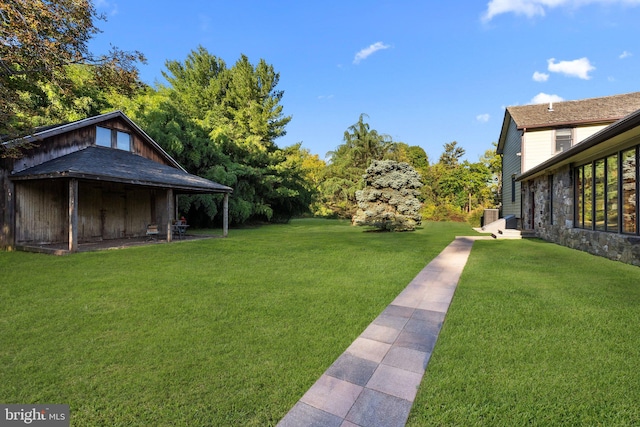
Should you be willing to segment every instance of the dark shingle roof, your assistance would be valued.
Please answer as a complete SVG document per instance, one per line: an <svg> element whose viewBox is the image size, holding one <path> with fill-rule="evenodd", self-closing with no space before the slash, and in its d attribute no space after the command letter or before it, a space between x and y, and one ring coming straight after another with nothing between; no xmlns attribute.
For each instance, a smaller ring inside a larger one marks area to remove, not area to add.
<svg viewBox="0 0 640 427"><path fill-rule="evenodd" d="M233 192L231 188L170 166L164 165L138 155L122 150L95 146L91 146L80 150L54 159L11 175L12 179L20 180L50 178L75 178L116 182L155 187L172 188L180 192L193 193L228 193Z"/></svg>
<svg viewBox="0 0 640 427"><path fill-rule="evenodd" d="M507 107L507 112L513 119L519 129L542 127L550 127L574 124L599 123L610 123L620 119L635 111L640 109L640 92L573 101L568 101L553 103L553 111L549 111L549 103L541 104Z"/></svg>

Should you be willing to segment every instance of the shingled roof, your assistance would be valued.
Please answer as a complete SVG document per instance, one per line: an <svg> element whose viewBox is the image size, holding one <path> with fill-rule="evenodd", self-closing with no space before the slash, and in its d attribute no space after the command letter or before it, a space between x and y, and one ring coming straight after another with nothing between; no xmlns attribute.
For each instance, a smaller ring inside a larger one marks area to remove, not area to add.
<svg viewBox="0 0 640 427"><path fill-rule="evenodd" d="M73 178L125 183L153 187L172 188L181 193L232 193L232 188L220 184L188 173L181 169L161 164L133 153L121 150L97 146L91 146L10 175L11 180L22 180L52 178Z"/></svg>
<svg viewBox="0 0 640 427"><path fill-rule="evenodd" d="M640 92L572 101L554 102L550 111L550 103L507 107L507 111L516 124L518 129L562 126L564 125L598 123L612 123L640 109Z"/></svg>
<svg viewBox="0 0 640 427"><path fill-rule="evenodd" d="M512 119L518 130L526 130L546 128L572 127L582 125L610 124L640 109L640 92L571 101L560 102L507 107L505 113L496 152L499 154L503 154L510 123Z"/></svg>

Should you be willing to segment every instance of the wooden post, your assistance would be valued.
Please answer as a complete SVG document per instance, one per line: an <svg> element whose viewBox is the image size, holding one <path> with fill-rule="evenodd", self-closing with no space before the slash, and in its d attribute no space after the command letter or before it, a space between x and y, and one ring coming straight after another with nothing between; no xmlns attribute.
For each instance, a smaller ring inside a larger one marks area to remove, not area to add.
<svg viewBox="0 0 640 427"><path fill-rule="evenodd" d="M227 237L228 233L228 209L229 193L225 193L224 197L223 206L223 237Z"/></svg>
<svg viewBox="0 0 640 427"><path fill-rule="evenodd" d="M172 222L174 218L174 210L175 202L173 190L168 188L166 196L167 204L166 208L167 224L166 228L167 236L167 242L172 242Z"/></svg>
<svg viewBox="0 0 640 427"><path fill-rule="evenodd" d="M68 218L69 222L68 227L68 248L70 252L77 252L78 236L78 180L74 178L69 180L68 199Z"/></svg>

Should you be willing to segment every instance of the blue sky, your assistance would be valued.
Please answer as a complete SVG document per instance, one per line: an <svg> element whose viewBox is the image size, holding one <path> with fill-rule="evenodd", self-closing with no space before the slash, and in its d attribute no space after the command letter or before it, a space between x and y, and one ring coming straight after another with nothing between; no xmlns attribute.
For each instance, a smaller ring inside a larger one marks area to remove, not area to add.
<svg viewBox="0 0 640 427"><path fill-rule="evenodd" d="M102 31L89 45L93 53L105 53L111 44L125 50L139 50L145 54L149 63L140 67L141 79L151 85L161 81L166 59L184 61L189 52L201 45L231 66L244 53L255 65L262 57L280 73L279 89L285 92L282 102L285 114L293 117L284 136L276 141L281 148L302 141L304 147L321 157L341 144L345 130L364 112L371 127L399 141L423 147L432 163L437 161L445 143L455 141L466 150L466 159L474 163L498 138L506 106L604 96L640 90L640 0L546 0L426 1L326 0L321 2L262 0L238 1L95 0L96 7L108 20L97 24Z"/></svg>

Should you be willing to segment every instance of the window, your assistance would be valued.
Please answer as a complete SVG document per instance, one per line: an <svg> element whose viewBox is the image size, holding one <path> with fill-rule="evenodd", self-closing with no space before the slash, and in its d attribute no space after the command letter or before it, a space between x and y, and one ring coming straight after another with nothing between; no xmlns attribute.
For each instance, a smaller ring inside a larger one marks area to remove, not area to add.
<svg viewBox="0 0 640 427"><path fill-rule="evenodd" d="M96 145L105 147L114 148L126 151L131 151L131 135L128 133L113 129L96 126Z"/></svg>
<svg viewBox="0 0 640 427"><path fill-rule="evenodd" d="M618 155L616 154L606 158L606 231L613 232L618 232Z"/></svg>
<svg viewBox="0 0 640 427"><path fill-rule="evenodd" d="M576 168L575 176L575 180L576 186L575 191L576 209L575 221L576 227L580 228L584 228L584 185L583 181L584 177L584 167Z"/></svg>
<svg viewBox="0 0 640 427"><path fill-rule="evenodd" d="M116 131L116 148L117 148L121 150L130 151L130 134L124 132L118 131Z"/></svg>
<svg viewBox="0 0 640 427"><path fill-rule="evenodd" d="M636 201L638 189L638 155L639 147L635 147L605 157L575 168L574 173L575 182L574 186L575 198L575 227L580 228L617 233L638 234L638 207Z"/></svg>
<svg viewBox="0 0 640 427"><path fill-rule="evenodd" d="M623 151L621 155L622 183L622 229L623 233L628 233L635 234L637 231L637 216L636 197L637 185L637 176L636 147L629 150Z"/></svg>
<svg viewBox="0 0 640 427"><path fill-rule="evenodd" d="M595 206L595 230L605 231L605 162L603 158L595 162L594 176L595 178L594 196Z"/></svg>
<svg viewBox="0 0 640 427"><path fill-rule="evenodd" d="M101 146L107 147L111 147L111 130L106 128L100 127L96 127L96 145Z"/></svg>
<svg viewBox="0 0 640 427"><path fill-rule="evenodd" d="M584 166L583 186L584 190L583 195L583 217L584 219L583 224L584 228L592 229L592 225L593 211L592 212L593 200L592 194L593 185L592 164L588 164Z"/></svg>
<svg viewBox="0 0 640 427"><path fill-rule="evenodd" d="M568 150L571 146L572 142L572 129L556 129L556 141L555 152L558 153Z"/></svg>

